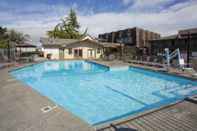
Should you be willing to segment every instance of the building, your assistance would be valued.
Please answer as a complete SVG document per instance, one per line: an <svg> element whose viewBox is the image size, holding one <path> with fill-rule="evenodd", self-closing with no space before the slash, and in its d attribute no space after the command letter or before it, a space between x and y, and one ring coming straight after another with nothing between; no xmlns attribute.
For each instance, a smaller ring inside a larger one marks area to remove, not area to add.
<svg viewBox="0 0 197 131"><path fill-rule="evenodd" d="M159 39L160 38L160 34L156 33L146 30L140 28L134 27L135 28L130 28L123 30L121 30L113 32L101 34L99 34L98 38L102 41L110 42L114 42L115 43L120 42L130 46L135 46L139 48L145 48L149 47L149 40Z"/></svg>
<svg viewBox="0 0 197 131"><path fill-rule="evenodd" d="M112 43L100 42L94 39L89 36L86 37L78 40L79 39L61 39L45 38L41 38L40 42L41 42L43 47L44 57L49 57L52 59L97 59L101 58L104 54L104 52L106 49L107 48L117 48L121 45L117 43Z"/></svg>
<svg viewBox="0 0 197 131"><path fill-rule="evenodd" d="M159 38L161 39L154 40L150 40L149 42L151 46L151 54L154 55L163 54L165 48L169 48L171 52L178 48L180 49L182 57L189 62L189 58L192 57L197 57L197 28L192 28L194 29L179 30L177 34L165 37Z"/></svg>
<svg viewBox="0 0 197 131"><path fill-rule="evenodd" d="M17 52L23 53L30 52L36 52L37 46L30 44L18 44L20 45L16 45L16 48Z"/></svg>

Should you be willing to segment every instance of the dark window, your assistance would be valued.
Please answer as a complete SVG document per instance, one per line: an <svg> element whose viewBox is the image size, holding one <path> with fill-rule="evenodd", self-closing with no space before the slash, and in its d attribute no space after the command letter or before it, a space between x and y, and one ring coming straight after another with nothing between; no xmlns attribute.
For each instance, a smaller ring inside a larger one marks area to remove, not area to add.
<svg viewBox="0 0 197 131"><path fill-rule="evenodd" d="M71 47L68 51L69 54L72 54L72 50Z"/></svg>

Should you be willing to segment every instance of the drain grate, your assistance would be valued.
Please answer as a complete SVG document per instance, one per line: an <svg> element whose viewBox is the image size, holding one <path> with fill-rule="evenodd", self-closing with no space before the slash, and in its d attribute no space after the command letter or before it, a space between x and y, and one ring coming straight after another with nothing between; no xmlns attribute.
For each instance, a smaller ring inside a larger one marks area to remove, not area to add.
<svg viewBox="0 0 197 131"><path fill-rule="evenodd" d="M41 111L44 113L47 113L51 111L57 107L57 105L56 105L52 107L50 106L46 106L42 108L41 107Z"/></svg>
<svg viewBox="0 0 197 131"><path fill-rule="evenodd" d="M41 107L41 111L44 113L46 113L52 110L51 106L46 106L42 108Z"/></svg>

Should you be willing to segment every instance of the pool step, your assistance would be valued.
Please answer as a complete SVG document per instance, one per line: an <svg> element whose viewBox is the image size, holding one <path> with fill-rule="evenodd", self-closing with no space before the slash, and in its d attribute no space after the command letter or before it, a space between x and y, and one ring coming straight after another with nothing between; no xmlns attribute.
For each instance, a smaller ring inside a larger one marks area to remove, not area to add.
<svg viewBox="0 0 197 131"><path fill-rule="evenodd" d="M170 94L171 97L179 95L186 95L192 93L192 92L197 90L197 87L194 87L189 85L184 88L176 87L165 90L162 90L157 92L153 92L152 94L157 96L159 97L166 98L164 97L169 97Z"/></svg>
<svg viewBox="0 0 197 131"><path fill-rule="evenodd" d="M110 67L110 71L125 71L129 70L129 66L113 66L115 67Z"/></svg>

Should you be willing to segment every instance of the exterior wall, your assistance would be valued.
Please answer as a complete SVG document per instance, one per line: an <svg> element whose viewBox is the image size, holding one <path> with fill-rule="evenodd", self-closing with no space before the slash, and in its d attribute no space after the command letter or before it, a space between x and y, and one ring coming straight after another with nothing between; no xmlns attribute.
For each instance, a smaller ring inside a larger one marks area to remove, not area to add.
<svg viewBox="0 0 197 131"><path fill-rule="evenodd" d="M71 49L73 51L71 52L73 53L69 54L69 49L64 49L64 58L67 59L74 59L75 58L74 54L74 50L79 49L77 50L82 49L82 58L85 59L99 59L101 57L102 53L102 49L101 48L99 53L98 50L99 49L87 47L76 47ZM92 50L92 57L90 57L89 50Z"/></svg>
<svg viewBox="0 0 197 131"><path fill-rule="evenodd" d="M156 33L146 30L138 28L131 28L129 29L121 30L114 32L102 34L98 34L100 35L98 36L101 41L111 42L118 43L121 41L122 43L132 46L134 45L139 48L149 47L149 45L148 41L151 40L158 39L160 38L160 34Z"/></svg>
<svg viewBox="0 0 197 131"><path fill-rule="evenodd" d="M96 59L100 58L100 57L102 54L102 49L101 45L98 44L90 41L89 40L83 41L78 43L74 43L66 47L72 49L72 54L69 55L69 58L73 58L75 57L74 54L74 50L79 49L77 50L81 49L82 51L82 55L83 53L82 58L85 59ZM92 57L90 57L90 50L92 53ZM65 56L66 57L68 56L68 52ZM99 49L100 51L100 52L98 51Z"/></svg>
<svg viewBox="0 0 197 131"><path fill-rule="evenodd" d="M171 39L172 40L168 39L170 40L160 40L150 41L151 45L151 54L153 55L157 55L159 53L164 53L164 49L168 47L171 52L178 48L179 48L184 59L188 58L187 57L187 55L186 51L187 53L188 44L188 40L184 39L173 39L175 40ZM194 55L197 51L197 39L191 39L190 42L190 56L197 57Z"/></svg>
<svg viewBox="0 0 197 131"><path fill-rule="evenodd" d="M155 55L158 53L163 53L165 48L169 48L171 52L172 51L178 48L179 48L182 54L186 54L187 50L189 50L190 56L195 57L196 57L197 51L197 28L193 28L195 29L190 29L182 30L178 31L178 34L176 35L170 36L156 40L153 40L149 41L151 50L151 52L154 56Z"/></svg>
<svg viewBox="0 0 197 131"><path fill-rule="evenodd" d="M82 55L82 59L99 59L101 56L103 52L103 49L102 48L98 49L100 50L99 52L97 48L83 47L74 47L76 48L71 48L72 52L73 53L69 54L69 49L64 49L64 59L73 59L75 58L74 54L74 50L77 49L82 49L83 54ZM44 48L43 50L45 59L47 56L47 54L52 54L51 59L59 59L59 49L57 48ZM89 50L92 50L92 57L90 57Z"/></svg>
<svg viewBox="0 0 197 131"><path fill-rule="evenodd" d="M150 47L150 45L148 41L150 40L159 39L160 37L160 35L156 33L149 31L138 28L136 28L136 47L141 48L146 47Z"/></svg>
<svg viewBox="0 0 197 131"><path fill-rule="evenodd" d="M44 54L44 57L47 57L47 54L52 54L51 59L76 59L80 58L85 59L99 59L103 53L103 45L102 45L96 41L90 40L91 39L87 39L73 43L65 45L67 46L55 45L51 44L51 45L44 46L43 50ZM81 52L78 52L82 50L82 55L81 57ZM78 50L77 51L77 52L74 51ZM90 55L91 54L93 55Z"/></svg>
<svg viewBox="0 0 197 131"><path fill-rule="evenodd" d="M44 48L43 50L45 59L47 56L47 54L52 54L51 59L59 59L59 48Z"/></svg>
<svg viewBox="0 0 197 131"><path fill-rule="evenodd" d="M69 49L64 49L64 59L74 59L74 50L72 49L71 48L72 52L71 54L69 54Z"/></svg>

